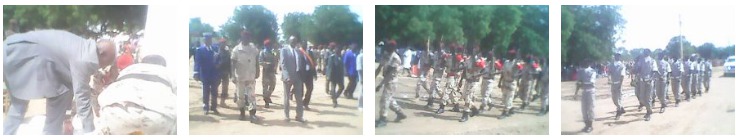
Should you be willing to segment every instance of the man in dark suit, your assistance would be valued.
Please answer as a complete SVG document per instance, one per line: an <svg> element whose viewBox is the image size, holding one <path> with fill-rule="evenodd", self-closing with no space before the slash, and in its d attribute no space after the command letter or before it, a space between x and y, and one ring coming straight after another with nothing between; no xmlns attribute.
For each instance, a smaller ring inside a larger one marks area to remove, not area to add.
<svg viewBox="0 0 736 140"><path fill-rule="evenodd" d="M281 49L280 56L281 56L279 65L282 70L282 80L284 83L284 110L287 123L290 119L289 114L290 108L289 104L290 104L289 98L293 93L295 96L297 105L296 106L296 120L303 123L306 121L303 118L303 106L302 97L303 99L302 90L302 83L301 78L297 73L302 70L307 67L300 67L300 65L304 65L304 61L299 59L299 54L295 48L294 48L297 44L296 38L292 36L289 39L290 45L286 46Z"/></svg>
<svg viewBox="0 0 736 140"><path fill-rule="evenodd" d="M204 42L205 42L204 46L197 48L195 56L195 79L196 79L202 82L203 95L203 99L205 115L209 114L210 109L215 114L220 114L217 110L217 88L220 82L219 72L216 68L217 61L218 51L217 47L212 45L211 34L205 34Z"/></svg>
<svg viewBox="0 0 736 140"><path fill-rule="evenodd" d="M305 97L304 95L303 101L304 107L306 110L310 110L309 106L309 102L310 102L313 89L313 84L316 79L317 74L316 69L316 63L315 63L312 55L310 55L314 53L311 50L303 46L299 48L299 57L301 62L306 62L302 64L300 64L300 67L304 67L303 71L299 71L299 75L300 75L303 83L306 88ZM307 46L312 47L314 47L309 42Z"/></svg>

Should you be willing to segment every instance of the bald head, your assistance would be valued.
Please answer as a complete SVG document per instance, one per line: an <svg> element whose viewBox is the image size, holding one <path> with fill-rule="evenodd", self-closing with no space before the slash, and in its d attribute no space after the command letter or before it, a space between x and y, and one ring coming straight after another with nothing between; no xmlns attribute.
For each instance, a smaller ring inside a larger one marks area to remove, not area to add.
<svg viewBox="0 0 736 140"><path fill-rule="evenodd" d="M108 40L101 40L97 42L97 49L98 61L101 68L107 67L113 63L115 58L115 45L112 41Z"/></svg>

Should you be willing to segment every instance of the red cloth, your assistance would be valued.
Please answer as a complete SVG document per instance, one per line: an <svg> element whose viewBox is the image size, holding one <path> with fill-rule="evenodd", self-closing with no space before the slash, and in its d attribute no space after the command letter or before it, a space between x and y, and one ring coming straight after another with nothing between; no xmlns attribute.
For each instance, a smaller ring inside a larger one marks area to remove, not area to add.
<svg viewBox="0 0 736 140"><path fill-rule="evenodd" d="M132 65L133 63L133 58L132 54L127 53L123 53L122 55L118 57L117 62L117 66L119 69L121 71L128 66Z"/></svg>
<svg viewBox="0 0 736 140"><path fill-rule="evenodd" d="M503 63L502 65L501 60L498 60L494 62L496 67L496 69L502 69L503 67Z"/></svg>

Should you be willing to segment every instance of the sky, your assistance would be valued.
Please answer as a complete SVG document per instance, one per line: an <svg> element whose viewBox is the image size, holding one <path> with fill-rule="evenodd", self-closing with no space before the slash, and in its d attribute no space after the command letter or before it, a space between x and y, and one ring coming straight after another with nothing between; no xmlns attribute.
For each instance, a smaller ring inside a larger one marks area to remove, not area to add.
<svg viewBox="0 0 736 140"><path fill-rule="evenodd" d="M680 34L678 16L681 15L682 23L682 33L693 45L698 46L710 41L717 47L722 47L736 43L736 7L732 6L662 6L640 5L625 5L621 7L621 13L626 22L625 27L620 34L621 39L617 43L618 48L622 46L630 50L636 48L663 49L667 44L671 38Z"/></svg>
<svg viewBox="0 0 736 140"><path fill-rule="evenodd" d="M190 18L200 17L203 23L207 23L213 26L215 31L217 31L221 28L219 26L225 23L233 13L235 9L238 5L226 6L221 6L206 5L202 6L198 6L190 8ZM301 5L265 5L263 6L272 11L276 15L278 24L281 25L284 16L289 13L294 12L312 13L315 7L319 5ZM354 6L349 6L351 11L359 16L359 20L362 22L363 14L361 6Z"/></svg>

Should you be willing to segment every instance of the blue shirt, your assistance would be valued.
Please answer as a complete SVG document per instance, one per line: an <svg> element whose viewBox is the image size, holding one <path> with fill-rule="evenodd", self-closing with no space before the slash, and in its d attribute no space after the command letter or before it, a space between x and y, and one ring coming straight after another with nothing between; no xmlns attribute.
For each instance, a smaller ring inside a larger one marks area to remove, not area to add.
<svg viewBox="0 0 736 140"><path fill-rule="evenodd" d="M356 63L356 57L352 50L347 50L343 57L343 62L345 66L345 70L347 71L348 76L353 77L357 76Z"/></svg>

